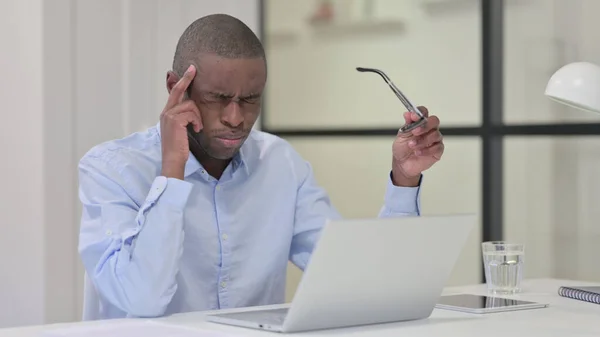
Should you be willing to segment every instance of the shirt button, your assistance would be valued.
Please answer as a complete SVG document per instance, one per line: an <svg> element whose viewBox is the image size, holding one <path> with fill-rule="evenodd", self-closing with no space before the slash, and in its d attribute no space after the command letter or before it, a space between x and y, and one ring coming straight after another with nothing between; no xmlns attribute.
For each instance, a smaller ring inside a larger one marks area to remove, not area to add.
<svg viewBox="0 0 600 337"><path fill-rule="evenodd" d="M221 185L217 185L216 188L217 191L219 191L221 187L219 186Z"/></svg>
<svg viewBox="0 0 600 337"><path fill-rule="evenodd" d="M221 287L224 288L226 287L227 283L225 282L221 282Z"/></svg>
<svg viewBox="0 0 600 337"><path fill-rule="evenodd" d="M228 239L228 235L227 234L223 234L222 237L223 240L227 240Z"/></svg>
<svg viewBox="0 0 600 337"><path fill-rule="evenodd" d="M111 230L107 230L106 233L106 235L110 236L111 234L112 236L112 231Z"/></svg>

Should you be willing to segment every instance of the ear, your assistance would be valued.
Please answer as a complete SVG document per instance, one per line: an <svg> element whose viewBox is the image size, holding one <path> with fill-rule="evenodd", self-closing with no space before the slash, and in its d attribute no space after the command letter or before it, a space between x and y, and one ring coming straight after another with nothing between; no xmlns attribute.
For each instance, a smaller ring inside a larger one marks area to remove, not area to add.
<svg viewBox="0 0 600 337"><path fill-rule="evenodd" d="M170 94L173 87L179 80L179 76L174 72L172 71L168 71L167 73L166 80L166 84L169 95Z"/></svg>

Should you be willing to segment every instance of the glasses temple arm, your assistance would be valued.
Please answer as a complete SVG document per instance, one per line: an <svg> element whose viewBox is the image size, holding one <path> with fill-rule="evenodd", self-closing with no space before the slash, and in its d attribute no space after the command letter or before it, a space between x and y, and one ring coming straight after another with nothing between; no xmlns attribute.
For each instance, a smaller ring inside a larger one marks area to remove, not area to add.
<svg viewBox="0 0 600 337"><path fill-rule="evenodd" d="M399 99L408 110L416 113L419 117L424 118L424 116L419 109L410 102L395 85L387 75L382 71L377 69L371 68L357 67L356 70L360 72L372 72L380 75Z"/></svg>

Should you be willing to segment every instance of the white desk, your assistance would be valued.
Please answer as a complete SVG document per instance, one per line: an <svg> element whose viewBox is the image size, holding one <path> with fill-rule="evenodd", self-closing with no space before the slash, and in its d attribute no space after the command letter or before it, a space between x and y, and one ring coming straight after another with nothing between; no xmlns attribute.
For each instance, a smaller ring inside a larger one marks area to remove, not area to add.
<svg viewBox="0 0 600 337"><path fill-rule="evenodd" d="M349 336L400 337L404 336L419 337L423 336L498 337L534 336L553 337L600 336L600 305L559 297L556 292L560 285L600 285L591 283L548 279L524 281L524 292L512 297L533 301L550 303L550 308L481 315L476 315L436 309L430 318L425 320L350 328L317 331L291 335L304 335L313 337L328 336ZM237 336L279 336L279 334L232 327L204 322L202 313L186 313L158 319L160 321L203 329L222 331ZM119 320L113 320L27 327L4 329L0 329L0 337L37 337L44 330L80 325L107 324L118 324ZM484 285L449 288L445 289L444 294L461 293L486 294Z"/></svg>

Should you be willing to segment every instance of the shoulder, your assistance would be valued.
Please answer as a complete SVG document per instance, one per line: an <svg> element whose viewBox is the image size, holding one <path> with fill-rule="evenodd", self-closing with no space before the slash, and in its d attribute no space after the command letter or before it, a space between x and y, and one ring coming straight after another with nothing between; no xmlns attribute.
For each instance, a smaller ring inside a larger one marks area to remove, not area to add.
<svg viewBox="0 0 600 337"><path fill-rule="evenodd" d="M277 158L284 159L300 159L300 155L294 148L290 142L276 135L258 130L253 130L247 140L247 151L252 153L252 157L264 159L273 159Z"/></svg>
<svg viewBox="0 0 600 337"><path fill-rule="evenodd" d="M252 166L256 167L269 168L279 171L283 169L288 169L295 177L303 177L310 173L312 169L310 165L294 147L289 141L276 135L261 131L253 130L248 138L243 150L245 159L251 161Z"/></svg>
<svg viewBox="0 0 600 337"><path fill-rule="evenodd" d="M79 171L95 171L99 173L110 174L126 175L132 171L139 172L146 172L150 174L154 174L160 164L161 158L161 151L160 138L156 126L149 129L131 134L123 138L108 141L97 145L90 149L79 161Z"/></svg>

